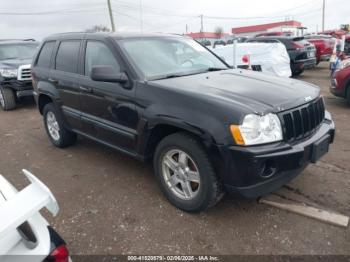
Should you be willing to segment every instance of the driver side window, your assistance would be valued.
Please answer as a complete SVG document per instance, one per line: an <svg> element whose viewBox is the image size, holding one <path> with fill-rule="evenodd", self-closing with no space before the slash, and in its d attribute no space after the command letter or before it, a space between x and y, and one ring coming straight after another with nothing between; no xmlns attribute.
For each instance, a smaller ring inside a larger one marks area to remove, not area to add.
<svg viewBox="0 0 350 262"><path fill-rule="evenodd" d="M110 66L115 69L115 72L118 73L120 72L120 66L113 54L110 50L104 43L96 41L88 41L87 44L86 48L85 63L85 75L90 76L91 71L94 66Z"/></svg>

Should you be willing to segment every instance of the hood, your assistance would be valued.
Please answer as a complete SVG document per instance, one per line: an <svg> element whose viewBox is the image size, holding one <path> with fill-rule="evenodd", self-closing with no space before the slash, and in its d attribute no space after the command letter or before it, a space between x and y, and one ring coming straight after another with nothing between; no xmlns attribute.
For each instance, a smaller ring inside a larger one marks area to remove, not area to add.
<svg viewBox="0 0 350 262"><path fill-rule="evenodd" d="M29 59L14 59L4 60L0 60L0 68L13 68L17 69L19 66L24 65L31 64L32 60L31 58Z"/></svg>
<svg viewBox="0 0 350 262"><path fill-rule="evenodd" d="M175 89L180 92L189 93L198 97L203 97L224 103L234 104L259 114L263 114L269 112L280 112L307 103L316 98L320 95L320 91L318 87L314 85L305 82L292 79L272 76L261 73L248 70L240 70L233 69L229 70L219 71L167 79L150 81L164 88Z"/></svg>

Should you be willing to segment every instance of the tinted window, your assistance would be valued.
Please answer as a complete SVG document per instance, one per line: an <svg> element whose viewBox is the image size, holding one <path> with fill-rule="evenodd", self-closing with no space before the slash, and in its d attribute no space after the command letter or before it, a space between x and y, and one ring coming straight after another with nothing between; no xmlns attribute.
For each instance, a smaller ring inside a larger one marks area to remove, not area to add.
<svg viewBox="0 0 350 262"><path fill-rule="evenodd" d="M56 42L52 41L50 42L46 42L43 47L41 51L37 62L37 66L40 67L47 67L47 69L50 65L50 62L52 53L55 43Z"/></svg>
<svg viewBox="0 0 350 262"><path fill-rule="evenodd" d="M78 72L77 71L77 64L79 53L80 41L62 41L60 45L57 53L56 60L56 69L62 71L74 73Z"/></svg>
<svg viewBox="0 0 350 262"><path fill-rule="evenodd" d="M85 75L90 75L92 67L97 66L110 66L114 68L116 72L120 72L120 66L110 50L104 43L95 41L88 41L86 49L85 66Z"/></svg>

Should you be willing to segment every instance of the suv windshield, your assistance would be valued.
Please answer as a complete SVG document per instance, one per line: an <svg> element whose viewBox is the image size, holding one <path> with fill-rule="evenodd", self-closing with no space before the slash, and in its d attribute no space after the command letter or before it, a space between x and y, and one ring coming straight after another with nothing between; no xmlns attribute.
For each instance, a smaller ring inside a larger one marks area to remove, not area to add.
<svg viewBox="0 0 350 262"><path fill-rule="evenodd" d="M33 43L29 44L8 44L0 45L0 60L21 59L30 59L33 57L38 46L38 44L34 44Z"/></svg>
<svg viewBox="0 0 350 262"><path fill-rule="evenodd" d="M229 69L226 65L200 44L191 39L181 38L139 38L137 39L131 39L119 40L118 42L137 68L142 72L147 79L151 80L167 78L201 73L209 71Z"/></svg>

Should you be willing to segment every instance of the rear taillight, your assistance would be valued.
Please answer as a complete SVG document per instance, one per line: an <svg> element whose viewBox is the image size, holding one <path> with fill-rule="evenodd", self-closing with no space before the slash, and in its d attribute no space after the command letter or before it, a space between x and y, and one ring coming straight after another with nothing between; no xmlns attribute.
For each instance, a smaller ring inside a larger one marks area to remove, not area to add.
<svg viewBox="0 0 350 262"><path fill-rule="evenodd" d="M65 245L61 245L52 251L50 255L49 255L45 261L50 262L68 262L69 260L69 252Z"/></svg>
<svg viewBox="0 0 350 262"><path fill-rule="evenodd" d="M301 44L296 42L292 42L292 46L293 48L298 50L303 48L305 47Z"/></svg>

